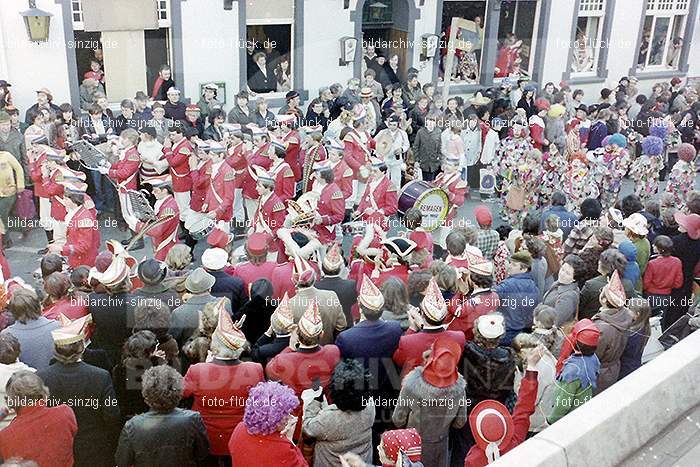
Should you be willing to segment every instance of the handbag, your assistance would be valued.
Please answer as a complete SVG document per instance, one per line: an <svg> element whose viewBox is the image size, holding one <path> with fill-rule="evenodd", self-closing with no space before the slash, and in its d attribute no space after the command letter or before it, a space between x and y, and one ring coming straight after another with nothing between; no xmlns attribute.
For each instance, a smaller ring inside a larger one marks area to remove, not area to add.
<svg viewBox="0 0 700 467"><path fill-rule="evenodd" d="M24 220L33 219L36 215L36 206L35 206L33 193L30 189L25 189L17 194L15 206L14 210L17 217Z"/></svg>

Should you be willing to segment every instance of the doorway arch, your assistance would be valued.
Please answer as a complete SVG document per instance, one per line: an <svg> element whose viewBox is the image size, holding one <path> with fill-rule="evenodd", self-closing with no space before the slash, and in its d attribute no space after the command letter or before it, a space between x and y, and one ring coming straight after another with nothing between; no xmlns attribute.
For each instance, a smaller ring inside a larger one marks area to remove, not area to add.
<svg viewBox="0 0 700 467"><path fill-rule="evenodd" d="M353 75L358 78L362 78L362 45L370 41L386 47L377 47L387 56L392 53L398 53L400 69L405 76L406 70L413 66L413 56L415 37L415 21L420 18L420 9L416 7L415 0L357 0L356 8L351 15L351 20L354 24L354 33L359 42L359 51L355 58Z"/></svg>

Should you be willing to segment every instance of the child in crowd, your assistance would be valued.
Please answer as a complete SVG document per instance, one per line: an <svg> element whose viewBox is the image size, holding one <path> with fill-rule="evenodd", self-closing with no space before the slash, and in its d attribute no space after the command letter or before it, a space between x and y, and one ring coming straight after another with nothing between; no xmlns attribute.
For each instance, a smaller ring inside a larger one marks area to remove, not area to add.
<svg viewBox="0 0 700 467"><path fill-rule="evenodd" d="M650 303L652 315L657 316L665 312L669 307L672 289L681 287L683 283L683 279L682 262L678 257L672 256L673 248L673 242L667 235L658 235L653 242L653 247L655 254L649 262L643 277L643 284L644 292Z"/></svg>

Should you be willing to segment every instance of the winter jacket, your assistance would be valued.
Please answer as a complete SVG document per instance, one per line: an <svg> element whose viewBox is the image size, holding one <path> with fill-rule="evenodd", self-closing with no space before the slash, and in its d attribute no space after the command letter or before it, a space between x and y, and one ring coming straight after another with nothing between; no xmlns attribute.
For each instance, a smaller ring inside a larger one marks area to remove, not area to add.
<svg viewBox="0 0 700 467"><path fill-rule="evenodd" d="M539 302L539 291L531 274L527 272L513 275L508 277L493 290L499 295L500 304L498 311L504 315L507 333L509 331L518 331L530 327L532 323L533 311L535 307Z"/></svg>
<svg viewBox="0 0 700 467"><path fill-rule="evenodd" d="M535 411L530 418L530 432L540 432L548 426L546 418L550 413L554 405L554 397L556 374L556 358L549 351L545 351L541 359L534 368L537 372L537 380L538 384ZM514 391L518 393L525 373L516 367L514 382Z"/></svg>
<svg viewBox="0 0 700 467"><path fill-rule="evenodd" d="M680 259L672 256L665 257L663 256L655 256L648 264L643 278L644 292L648 294L670 295L673 288L680 288L683 284L683 278L682 263Z"/></svg>
<svg viewBox="0 0 700 467"><path fill-rule="evenodd" d="M551 144L555 144L558 148L559 152L563 154L566 148L566 138L563 118L552 118L547 116L545 119L545 137Z"/></svg>
<svg viewBox="0 0 700 467"><path fill-rule="evenodd" d="M440 130L437 126L431 131L422 126L418 131L413 146L414 159L420 164L421 169L427 172L436 172L440 169L441 159L441 134Z"/></svg>
<svg viewBox="0 0 700 467"><path fill-rule="evenodd" d="M590 318L597 313L600 308L599 296L602 289L607 283L607 277L599 275L589 280L584 285L581 290L579 302L579 306L578 319ZM635 296L634 288L630 281L623 279L622 281L625 292L628 298Z"/></svg>
<svg viewBox="0 0 700 467"><path fill-rule="evenodd" d="M599 376L600 368L600 361L596 355L584 356L580 354L572 354L564 363L564 365L555 385L554 396L554 405L552 411L547 418L547 422L551 425L566 415L592 398L594 388L596 387Z"/></svg>
<svg viewBox="0 0 700 467"><path fill-rule="evenodd" d="M640 267L637 262L637 249L633 243L629 241L621 242L618 248L621 253L627 258L627 266L621 278L629 280L633 284L637 284L637 283L641 276Z"/></svg>
<svg viewBox="0 0 700 467"><path fill-rule="evenodd" d="M557 317L556 324L558 327L576 320L578 308L580 291L578 286L575 282L570 284L562 284L556 281L545 294L542 301L543 304L553 307L556 311Z"/></svg>
<svg viewBox="0 0 700 467"><path fill-rule="evenodd" d="M459 367L467 382L467 389L466 394L472 408L481 400L493 399L505 404L508 399L513 395L513 381L515 365L515 357L514 350L510 347L499 346L493 349L487 349L478 345L473 340L465 346Z"/></svg>
<svg viewBox="0 0 700 467"><path fill-rule="evenodd" d="M592 319L600 331L600 336L597 348L596 353L601 363L601 368L597 386L594 391L594 394L598 394L609 387L617 381L619 376L621 360L628 338L628 330L633 321L633 317L630 311L626 307L616 309L612 308L602 308Z"/></svg>
<svg viewBox="0 0 700 467"><path fill-rule="evenodd" d="M401 428L415 428L421 436L422 444L422 462L427 466L445 466L449 464L449 428L462 428L467 423L467 407L464 400L465 386L465 379L459 374L457 381L452 385L444 388L440 388L430 385L423 377L423 367L417 367L404 378L398 400L392 416L392 420L395 426Z"/></svg>

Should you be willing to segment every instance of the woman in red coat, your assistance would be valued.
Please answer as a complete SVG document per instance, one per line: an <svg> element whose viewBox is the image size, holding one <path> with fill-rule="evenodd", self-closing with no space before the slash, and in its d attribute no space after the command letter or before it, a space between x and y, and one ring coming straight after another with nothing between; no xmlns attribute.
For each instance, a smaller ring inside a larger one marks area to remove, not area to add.
<svg viewBox="0 0 700 467"><path fill-rule="evenodd" d="M73 451L73 441L78 428L74 412L69 406L62 404L55 407L47 407L48 390L39 376L32 372L23 370L13 374L7 384L6 394L8 406L16 411L16 416L5 429L0 430L0 457L5 460L15 457L33 461L43 467L72 467L74 462ZM42 440L37 443L39 432Z"/></svg>
<svg viewBox="0 0 700 467"><path fill-rule="evenodd" d="M214 456L229 456L228 442L234 429L243 418L246 399L251 388L264 380L263 368L259 363L249 362L240 362L239 357L248 346L245 336L232 322L230 315L224 309L224 300L219 307L219 322L211 338L210 351L214 358L209 362L195 364L188 369L184 379L184 398L194 396L193 410L200 412L207 430L210 446L210 454Z"/></svg>
<svg viewBox="0 0 700 467"><path fill-rule="evenodd" d="M293 425L288 426L291 414L299 404L299 400L292 389L276 382L261 382L250 390L250 394L246 402L243 423L239 423L235 429L229 441L228 446L233 465L237 467L304 467L308 466L300 450L291 442L286 433L293 429Z"/></svg>

